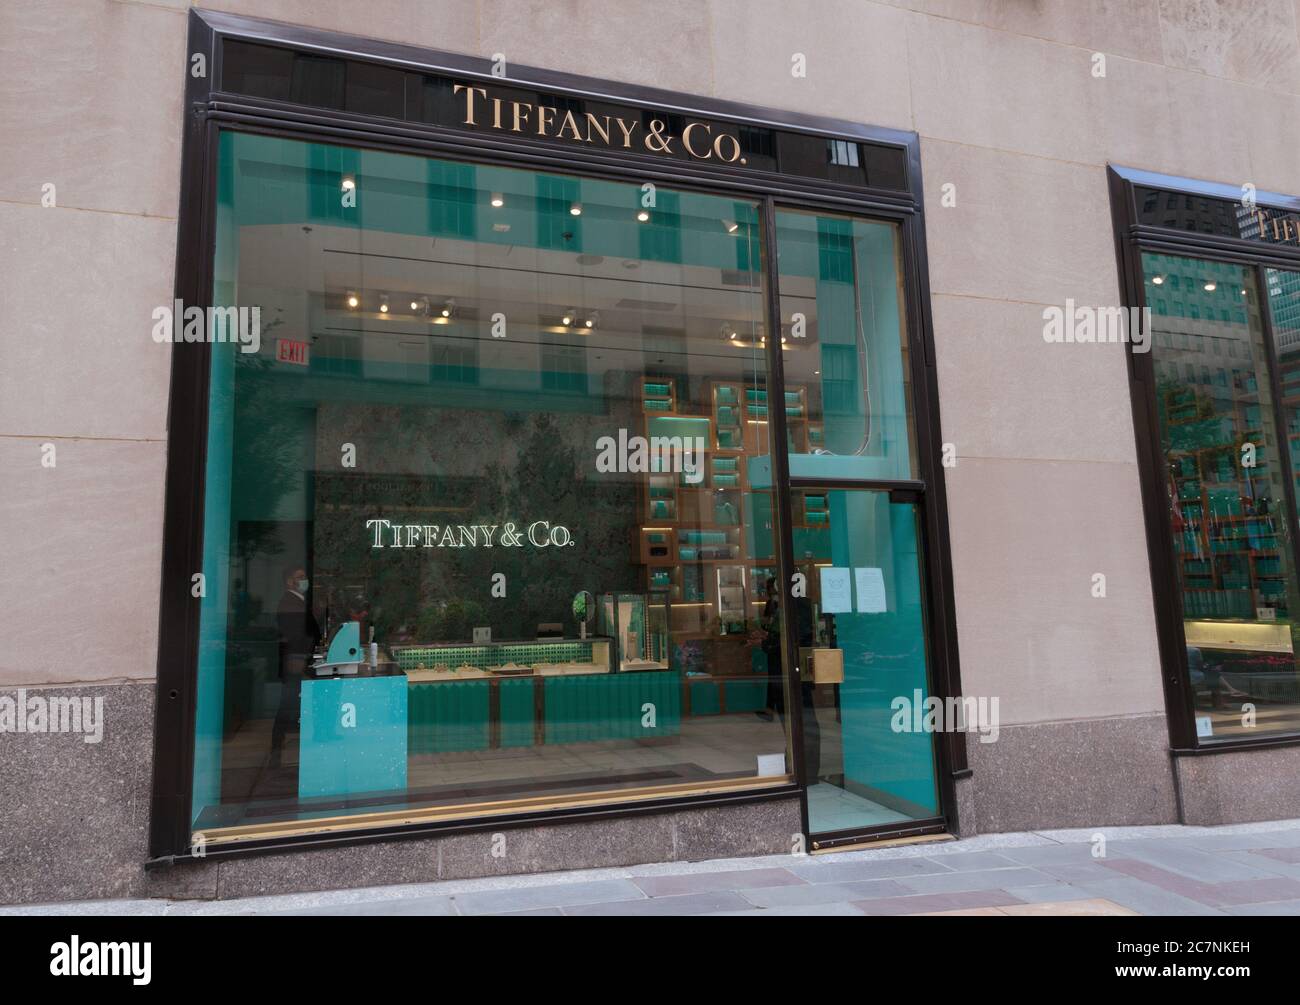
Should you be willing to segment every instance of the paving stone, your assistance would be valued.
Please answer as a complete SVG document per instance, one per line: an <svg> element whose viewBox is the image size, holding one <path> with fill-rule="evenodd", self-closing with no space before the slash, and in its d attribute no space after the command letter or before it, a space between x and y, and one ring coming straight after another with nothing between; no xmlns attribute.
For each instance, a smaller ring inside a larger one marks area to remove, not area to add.
<svg viewBox="0 0 1300 1005"><path fill-rule="evenodd" d="M739 911L748 909L752 906L737 893L719 891L709 893L590 904L564 908L564 914L572 916L677 916L711 914L726 911Z"/></svg>
<svg viewBox="0 0 1300 1005"><path fill-rule="evenodd" d="M978 870L967 872L957 872L928 876L905 877L897 880L908 889L919 894L933 894L992 889L1004 889L1015 886L1029 886L1053 884L1058 881L1043 873L1031 868L1018 867L1006 869Z"/></svg>
<svg viewBox="0 0 1300 1005"><path fill-rule="evenodd" d="M997 911L1007 916L1134 916L1137 912L1101 898L1071 899L1063 901L1031 903L1001 907Z"/></svg>
<svg viewBox="0 0 1300 1005"><path fill-rule="evenodd" d="M1300 864L1300 846L1294 847L1270 848L1262 848L1252 851L1251 854L1273 859L1279 862L1291 864Z"/></svg>
<svg viewBox="0 0 1300 1005"><path fill-rule="evenodd" d="M1255 904L1233 905L1223 908L1224 913L1237 916L1300 916L1300 900L1290 900Z"/></svg>
<svg viewBox="0 0 1300 1005"><path fill-rule="evenodd" d="M444 896L429 898L393 898L386 900L324 906L269 912L264 913L277 916L453 916L459 914L453 898Z"/></svg>
<svg viewBox="0 0 1300 1005"><path fill-rule="evenodd" d="M809 884L797 887L782 887L741 891L741 896L756 906L765 907L780 907L838 902L846 903L863 899L905 896L910 892L896 880L873 880L854 883L836 884Z"/></svg>
<svg viewBox="0 0 1300 1005"><path fill-rule="evenodd" d="M1111 853L1149 863L1171 872L1178 873L1193 879L1211 883L1265 878L1267 873L1200 849L1191 848L1170 842L1146 841L1142 842L1115 842L1107 847L1107 858L1114 857Z"/></svg>
<svg viewBox="0 0 1300 1005"><path fill-rule="evenodd" d="M940 861L947 868L956 871L972 871L1013 867L1023 864L999 852L987 851L946 854Z"/></svg>
<svg viewBox="0 0 1300 1005"><path fill-rule="evenodd" d="M897 878L907 876L945 873L951 871L941 860L921 857L919 858L848 862L822 861L791 866L791 871L809 883L835 883Z"/></svg>
<svg viewBox="0 0 1300 1005"><path fill-rule="evenodd" d="M707 873L696 873L674 876L638 877L632 881L648 896L654 897L680 895L725 890L806 885L804 880L787 869L760 869Z"/></svg>
<svg viewBox="0 0 1300 1005"><path fill-rule="evenodd" d="M857 901L852 904L868 915L896 915L919 914L972 908L995 907L1020 903L1013 895L1001 890L976 890Z"/></svg>
<svg viewBox="0 0 1300 1005"><path fill-rule="evenodd" d="M1042 885L1025 887L1012 887L1006 888L1006 892L1029 904L1083 900L1091 898L1089 893L1067 883Z"/></svg>
<svg viewBox="0 0 1300 1005"><path fill-rule="evenodd" d="M782 917L797 916L820 916L863 917L862 912L849 903L831 903L827 904L813 904L771 908L755 908L744 911L733 911L713 912L710 916Z"/></svg>
<svg viewBox="0 0 1300 1005"><path fill-rule="evenodd" d="M574 906L624 900L642 899L645 894L629 880L610 880L605 881L508 889L465 894L455 897L456 906L462 914L490 914L537 908Z"/></svg>
<svg viewBox="0 0 1300 1005"><path fill-rule="evenodd" d="M1164 869L1148 862L1130 860L1107 863L1107 867L1168 891L1211 906L1285 900L1300 897L1300 881L1284 877L1270 876L1226 882L1208 883Z"/></svg>
<svg viewBox="0 0 1300 1005"><path fill-rule="evenodd" d="M1133 878L1126 877L1102 882L1087 882L1079 884L1080 888L1097 897L1106 899L1144 915L1175 915L1179 916L1202 915L1219 915L1223 913L1215 908Z"/></svg>

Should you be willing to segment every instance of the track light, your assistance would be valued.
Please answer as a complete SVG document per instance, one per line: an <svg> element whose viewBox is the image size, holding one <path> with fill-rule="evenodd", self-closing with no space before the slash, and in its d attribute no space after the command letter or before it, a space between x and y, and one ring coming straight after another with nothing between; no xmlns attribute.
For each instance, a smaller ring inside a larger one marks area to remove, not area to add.
<svg viewBox="0 0 1300 1005"><path fill-rule="evenodd" d="M739 228L738 222L731 220L724 220L721 221L728 234L735 234Z"/></svg>
<svg viewBox="0 0 1300 1005"><path fill-rule="evenodd" d="M342 178L341 186L344 191L350 191L356 189L356 183L354 177L350 175L347 175Z"/></svg>
<svg viewBox="0 0 1300 1005"><path fill-rule="evenodd" d="M491 198L491 205L495 208L500 208L504 206L505 201L502 193L498 192L493 192Z"/></svg>
<svg viewBox="0 0 1300 1005"><path fill-rule="evenodd" d="M346 302L349 308L356 309L359 305L359 298L355 293L349 292Z"/></svg>
<svg viewBox="0 0 1300 1005"><path fill-rule="evenodd" d="M1162 285L1164 282L1164 276L1158 275L1152 278L1153 285Z"/></svg>
<svg viewBox="0 0 1300 1005"><path fill-rule="evenodd" d="M566 327L572 325L577 310L570 308L564 315L561 320L563 325Z"/></svg>
<svg viewBox="0 0 1300 1005"><path fill-rule="evenodd" d="M1206 282L1203 287L1205 291L1210 292L1214 292L1217 288L1217 283L1212 280Z"/></svg>
<svg viewBox="0 0 1300 1005"><path fill-rule="evenodd" d="M638 221L643 222L648 222L650 218L650 214L644 209L638 212L636 217Z"/></svg>
<svg viewBox="0 0 1300 1005"><path fill-rule="evenodd" d="M379 307L380 312L385 314L389 312L389 305L387 296L382 296Z"/></svg>
<svg viewBox="0 0 1300 1005"><path fill-rule="evenodd" d="M454 300L448 299L445 303L441 311L441 316L444 318L451 318L454 312L455 306Z"/></svg>
<svg viewBox="0 0 1300 1005"><path fill-rule="evenodd" d="M598 312L594 312L585 320L584 324L586 328L591 329L595 327L598 321Z"/></svg>
<svg viewBox="0 0 1300 1005"><path fill-rule="evenodd" d="M582 207L580 203L575 202L570 205L569 210L570 215L577 217L582 215Z"/></svg>

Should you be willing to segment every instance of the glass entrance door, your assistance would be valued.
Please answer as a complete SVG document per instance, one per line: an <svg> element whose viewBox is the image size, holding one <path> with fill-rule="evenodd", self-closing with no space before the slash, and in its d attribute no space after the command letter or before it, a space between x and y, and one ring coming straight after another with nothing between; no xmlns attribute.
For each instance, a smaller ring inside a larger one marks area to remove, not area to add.
<svg viewBox="0 0 1300 1005"><path fill-rule="evenodd" d="M787 622L797 636L809 829L813 836L850 833L940 816L933 736L924 703L929 694L927 641L918 506L911 502L891 502L888 491L800 488L792 492L792 530L796 571L802 575L806 596L794 598Z"/></svg>
<svg viewBox="0 0 1300 1005"><path fill-rule="evenodd" d="M790 539L794 573L800 574L785 617L800 664L796 685L802 701L802 751L810 837L844 839L940 817L934 737L924 713L930 678L921 528L924 494L913 403L912 367L901 268L902 233L895 223L850 216L782 210L776 217L777 259L782 321L783 421L791 478Z"/></svg>

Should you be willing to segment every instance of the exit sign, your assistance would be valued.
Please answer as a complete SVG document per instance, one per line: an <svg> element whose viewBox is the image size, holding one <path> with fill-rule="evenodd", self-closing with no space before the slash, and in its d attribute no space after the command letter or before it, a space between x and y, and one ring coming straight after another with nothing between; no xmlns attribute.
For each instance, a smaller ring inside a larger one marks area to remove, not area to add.
<svg viewBox="0 0 1300 1005"><path fill-rule="evenodd" d="M309 343L302 341L279 339L277 343L277 351L276 358L278 362L286 363L303 366L307 366L309 362Z"/></svg>

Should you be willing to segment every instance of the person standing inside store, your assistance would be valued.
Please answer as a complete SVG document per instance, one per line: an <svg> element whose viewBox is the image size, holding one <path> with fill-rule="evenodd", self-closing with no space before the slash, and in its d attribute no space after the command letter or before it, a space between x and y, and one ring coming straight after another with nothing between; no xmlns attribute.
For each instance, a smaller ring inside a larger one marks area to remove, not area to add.
<svg viewBox="0 0 1300 1005"><path fill-rule="evenodd" d="M285 737L290 728L297 728L300 712L300 693L307 666L320 639L320 630L308 599L309 581L304 567L292 567L284 571L284 591L277 606L280 657L281 696L272 731L271 768L280 766Z"/></svg>
<svg viewBox="0 0 1300 1005"><path fill-rule="evenodd" d="M760 622L763 634L761 646L767 660L768 674L767 708L756 713L761 718L771 721L774 713L785 718L785 683L782 671L781 611L776 592L776 578L771 576L766 583L766 599ZM803 747L809 783L814 783L820 774L820 729L814 701L815 693L813 681L800 678L800 683L803 711ZM815 639L814 608L808 597L795 597L792 604L795 621L795 632L798 647L812 647Z"/></svg>

